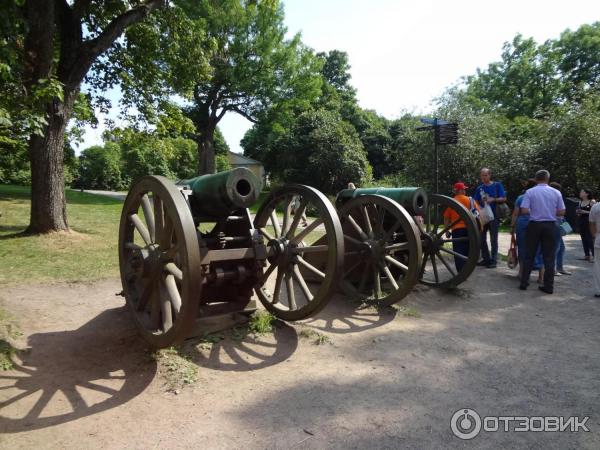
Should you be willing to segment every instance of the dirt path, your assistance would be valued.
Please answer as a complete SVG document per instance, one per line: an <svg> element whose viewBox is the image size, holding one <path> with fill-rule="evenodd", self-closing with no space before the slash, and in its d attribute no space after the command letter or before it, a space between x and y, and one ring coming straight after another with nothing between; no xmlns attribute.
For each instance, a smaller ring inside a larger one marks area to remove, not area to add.
<svg viewBox="0 0 600 450"><path fill-rule="evenodd" d="M198 347L192 359L199 365L199 382L177 394L167 393L153 361L125 312L117 279L87 284L55 284L6 289L0 293L3 307L19 318L24 334L19 345L30 350L21 353L22 365L15 370L0 373L0 447L5 448L412 448L479 447L600 448L600 302L592 297L591 264L576 260L582 251L576 237L568 238L567 265L575 274L557 278L555 296L544 295L536 289L518 292L516 280L504 266L496 270L481 269L453 295L419 287L409 299L410 313L359 309L339 297L319 317L302 325L279 327L273 335L237 342L229 338L206 350ZM472 441L461 441L451 434L450 418L457 409L473 408L482 416L589 415L589 433L482 433ZM328 335L331 344L316 345L299 334L303 325Z"/></svg>

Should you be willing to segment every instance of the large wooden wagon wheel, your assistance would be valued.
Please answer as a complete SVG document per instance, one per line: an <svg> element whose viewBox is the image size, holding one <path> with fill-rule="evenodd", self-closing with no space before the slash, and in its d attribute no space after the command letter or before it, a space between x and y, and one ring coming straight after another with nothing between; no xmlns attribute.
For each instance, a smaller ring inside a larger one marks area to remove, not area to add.
<svg viewBox="0 0 600 450"><path fill-rule="evenodd" d="M341 286L346 294L366 300L373 300L379 304L388 306L402 300L411 290L418 280L422 256L421 243L419 230L413 219L403 207L393 200L379 195L362 195L347 201L339 211L346 247L343 279Z"/></svg>
<svg viewBox="0 0 600 450"><path fill-rule="evenodd" d="M421 233L423 253L423 259L420 271L419 279L421 283L432 286L445 288L457 286L468 278L476 267L480 250L478 225L473 216L464 206L452 198L437 194L430 195L428 206L421 226ZM451 230L457 225L464 225L464 236L454 237ZM457 248L456 243L463 243L468 244L466 250ZM444 219L445 214L452 219ZM457 261L460 269L457 269Z"/></svg>
<svg viewBox="0 0 600 450"><path fill-rule="evenodd" d="M254 223L256 228L264 237L267 244L268 260L264 273L256 289L257 295L267 310L283 320L301 320L321 310L335 293L343 262L344 245L341 227L338 216L332 204L322 193L311 187L300 185L289 185L272 192L257 212Z"/></svg>
<svg viewBox="0 0 600 450"><path fill-rule="evenodd" d="M165 347L183 341L189 334L197 316L202 284L202 274L200 268L200 255L196 229L188 205L179 189L168 179L158 176L146 176L137 181L127 195L121 216L119 236L119 257L121 278L126 301L144 338L154 347Z"/></svg>

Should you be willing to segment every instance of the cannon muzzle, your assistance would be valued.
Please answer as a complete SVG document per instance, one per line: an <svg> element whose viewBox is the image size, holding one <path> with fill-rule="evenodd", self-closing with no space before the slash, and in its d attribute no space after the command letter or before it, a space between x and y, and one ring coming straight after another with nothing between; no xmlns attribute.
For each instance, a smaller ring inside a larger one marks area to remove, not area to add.
<svg viewBox="0 0 600 450"><path fill-rule="evenodd" d="M338 209L349 199L364 195L373 194L379 195L390 198L398 203L406 209L413 216L424 214L427 207L428 199L426 192L422 188L416 187L384 188L381 187L377 188L346 189L339 192L335 202Z"/></svg>
<svg viewBox="0 0 600 450"><path fill-rule="evenodd" d="M247 168L236 168L231 170L209 175L205 175L190 179L177 181L177 184L187 186L191 189L190 204L194 217L210 217L215 218L226 217L239 208L247 208L256 202L259 196L261 188L261 181Z"/></svg>

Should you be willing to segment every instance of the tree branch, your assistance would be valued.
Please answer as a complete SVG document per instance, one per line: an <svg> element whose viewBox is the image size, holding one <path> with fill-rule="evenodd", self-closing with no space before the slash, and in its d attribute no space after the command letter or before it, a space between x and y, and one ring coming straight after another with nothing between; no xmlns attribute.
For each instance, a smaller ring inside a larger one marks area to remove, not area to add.
<svg viewBox="0 0 600 450"><path fill-rule="evenodd" d="M153 11L168 5L168 0L148 0L146 3L127 11L113 19L106 27L102 33L95 38L84 43L78 56L77 63L74 68L69 81L74 84L81 82L91 66L97 57L111 47L115 41L124 31L127 27L139 22L149 15Z"/></svg>
<svg viewBox="0 0 600 450"><path fill-rule="evenodd" d="M259 121L248 114L236 107L233 107L229 109L239 114L251 122L255 124ZM224 108L224 111L228 109L226 108Z"/></svg>

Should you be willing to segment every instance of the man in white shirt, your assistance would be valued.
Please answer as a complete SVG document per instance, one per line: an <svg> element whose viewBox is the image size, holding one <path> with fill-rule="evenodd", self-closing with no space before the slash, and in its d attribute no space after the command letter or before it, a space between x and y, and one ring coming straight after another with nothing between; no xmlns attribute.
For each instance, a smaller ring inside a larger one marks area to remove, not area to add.
<svg viewBox="0 0 600 450"><path fill-rule="evenodd" d="M594 262L594 267L593 269L594 273L595 297L600 298L600 203L596 203L592 208L589 215L589 223L591 234L595 237L594 246L596 250L596 256Z"/></svg>

